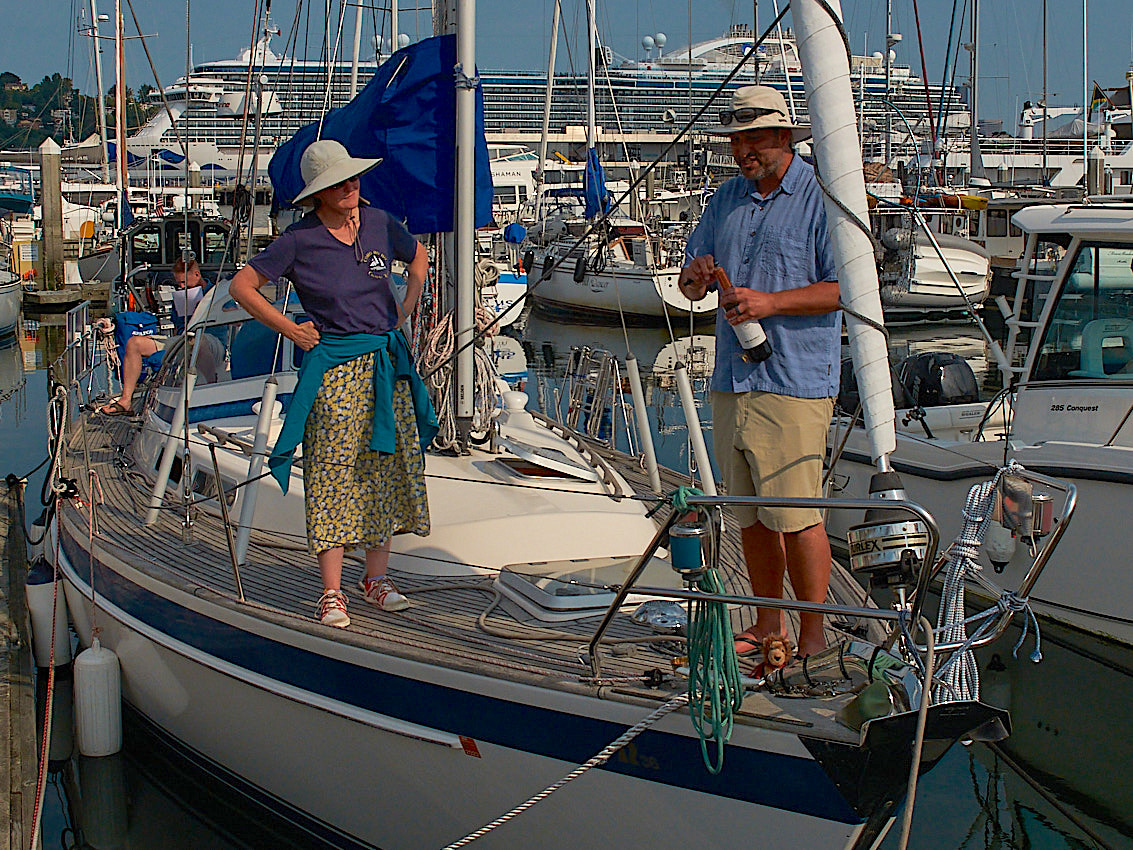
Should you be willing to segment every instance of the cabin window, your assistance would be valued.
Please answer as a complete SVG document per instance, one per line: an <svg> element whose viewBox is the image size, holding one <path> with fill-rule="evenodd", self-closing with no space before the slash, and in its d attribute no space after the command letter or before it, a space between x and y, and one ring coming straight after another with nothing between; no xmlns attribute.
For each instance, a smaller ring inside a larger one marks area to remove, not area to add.
<svg viewBox="0 0 1133 850"><path fill-rule="evenodd" d="M1074 258L1043 332L1042 342L1032 375L1032 380L1115 379L1133 380L1133 248L1127 245L1083 244Z"/></svg>
<svg viewBox="0 0 1133 850"><path fill-rule="evenodd" d="M987 212L986 227L986 237L992 238L997 237L1006 237L1008 234L1008 214L1006 210L990 210Z"/></svg>
<svg viewBox="0 0 1133 850"><path fill-rule="evenodd" d="M194 473L192 490L203 499L216 499L217 495L216 479L213 473L198 469ZM222 478L226 504L230 506L235 502L236 486L234 482Z"/></svg>
<svg viewBox="0 0 1133 850"><path fill-rule="evenodd" d="M183 256L183 251L190 250L196 254L200 243L200 222L188 221L189 228L187 232L184 227L184 222L170 222L167 226L166 237L166 263L171 264ZM199 254L197 260L200 261Z"/></svg>
<svg viewBox="0 0 1133 850"><path fill-rule="evenodd" d="M214 224L204 226L202 235L203 245L203 256L200 261L203 265L214 266L220 266L224 261L226 247L228 243L228 233L223 226ZM232 258L230 255L227 261L232 262Z"/></svg>
<svg viewBox="0 0 1133 850"><path fill-rule="evenodd" d="M161 244L161 234L159 228L155 226L145 226L134 232L131 238L131 261L136 266L146 262L152 265L162 263Z"/></svg>

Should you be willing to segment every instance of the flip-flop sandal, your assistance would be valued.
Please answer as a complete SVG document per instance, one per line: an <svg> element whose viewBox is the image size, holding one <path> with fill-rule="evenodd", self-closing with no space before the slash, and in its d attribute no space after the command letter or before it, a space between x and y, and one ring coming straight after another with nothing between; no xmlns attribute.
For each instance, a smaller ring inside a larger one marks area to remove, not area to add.
<svg viewBox="0 0 1133 850"><path fill-rule="evenodd" d="M763 649L763 639L758 639L746 632L742 632L734 636L734 644L737 657L746 658L758 655L762 655Z"/></svg>
<svg viewBox="0 0 1133 850"><path fill-rule="evenodd" d="M123 406L118 400L98 408L97 412L103 415L110 416L116 416L129 415L131 410Z"/></svg>

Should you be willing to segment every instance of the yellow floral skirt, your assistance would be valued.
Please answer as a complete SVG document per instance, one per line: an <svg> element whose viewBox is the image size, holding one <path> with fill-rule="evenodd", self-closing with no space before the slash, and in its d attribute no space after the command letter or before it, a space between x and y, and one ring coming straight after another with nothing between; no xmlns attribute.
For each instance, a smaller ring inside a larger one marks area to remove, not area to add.
<svg viewBox="0 0 1133 850"><path fill-rule="evenodd" d="M372 378L374 354L368 354L326 371L307 421L303 443L305 507L309 549L314 554L340 546L350 549L374 549L396 534L410 531L423 536L429 534L430 524L422 454L409 387L404 380L396 382L393 399L397 451L389 456L369 449L375 401Z"/></svg>

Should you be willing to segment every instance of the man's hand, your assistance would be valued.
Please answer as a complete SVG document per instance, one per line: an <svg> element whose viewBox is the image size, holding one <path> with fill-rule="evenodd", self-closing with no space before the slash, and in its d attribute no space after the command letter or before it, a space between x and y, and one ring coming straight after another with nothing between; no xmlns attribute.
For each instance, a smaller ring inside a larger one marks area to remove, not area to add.
<svg viewBox="0 0 1133 850"><path fill-rule="evenodd" d="M678 279L678 286L682 292L691 301L700 301L706 296L709 286L714 280L713 271L715 267L713 255L703 255L694 258L688 265L683 268Z"/></svg>
<svg viewBox="0 0 1133 850"><path fill-rule="evenodd" d="M310 351L320 340L320 336L318 330L312 322L305 322L301 324L293 324L293 329L288 335L290 339L304 351Z"/></svg>
<svg viewBox="0 0 1133 850"><path fill-rule="evenodd" d="M743 287L733 287L721 295L720 302L720 307L725 310L725 317L730 325L737 325L748 320L759 320L776 313L774 298L772 294Z"/></svg>

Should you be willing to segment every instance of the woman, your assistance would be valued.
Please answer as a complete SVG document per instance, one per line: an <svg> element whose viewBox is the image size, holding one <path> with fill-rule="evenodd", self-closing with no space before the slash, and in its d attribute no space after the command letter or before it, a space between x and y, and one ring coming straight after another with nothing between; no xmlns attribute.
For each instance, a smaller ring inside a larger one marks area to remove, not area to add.
<svg viewBox="0 0 1133 850"><path fill-rule="evenodd" d="M340 586L345 548L366 549L366 572L358 585L367 601L387 611L401 610L409 604L386 575L392 535L408 530L423 536L430 532L422 452L436 433L436 418L399 326L414 307L422 291L428 264L427 251L403 226L384 212L360 205L359 176L381 160L353 158L341 144L331 139L312 142L301 158L300 169L305 185L293 203L312 203L315 207L233 277L229 293L256 319L290 339L306 352L295 392L269 465L286 493L293 449L303 443L306 522L310 549L317 557L323 584L317 615L322 624L343 628L349 625L347 599ZM290 279L310 320L297 324L274 307L259 291L265 283L283 277ZM408 263L408 283L405 298L399 302L389 280L392 259Z"/></svg>

